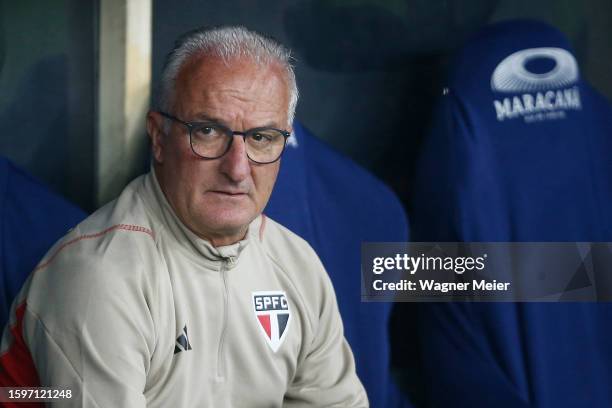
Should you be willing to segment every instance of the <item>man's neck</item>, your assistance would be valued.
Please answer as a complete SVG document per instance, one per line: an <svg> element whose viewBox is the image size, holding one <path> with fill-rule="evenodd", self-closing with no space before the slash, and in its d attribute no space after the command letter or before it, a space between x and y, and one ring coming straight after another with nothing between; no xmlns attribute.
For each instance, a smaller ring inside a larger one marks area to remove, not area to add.
<svg viewBox="0 0 612 408"><path fill-rule="evenodd" d="M231 245L236 243L244 239L245 239L248 229L248 227L241 231L235 234L216 237L208 237L204 234L200 234L194 231L193 232L199 237L210 242L213 247L218 247Z"/></svg>

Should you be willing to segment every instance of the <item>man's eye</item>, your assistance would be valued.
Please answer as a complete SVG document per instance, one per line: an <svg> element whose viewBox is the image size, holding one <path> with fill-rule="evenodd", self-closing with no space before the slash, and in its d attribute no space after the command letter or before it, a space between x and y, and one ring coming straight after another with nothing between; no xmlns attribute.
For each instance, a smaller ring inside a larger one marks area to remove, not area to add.
<svg viewBox="0 0 612 408"><path fill-rule="evenodd" d="M203 126L196 129L195 130L195 136L199 138L209 138L218 137L221 133L218 129L212 126Z"/></svg>
<svg viewBox="0 0 612 408"><path fill-rule="evenodd" d="M262 142L266 142L271 140L270 136L262 133L257 132L259 133L254 133L253 132L252 137L255 141Z"/></svg>

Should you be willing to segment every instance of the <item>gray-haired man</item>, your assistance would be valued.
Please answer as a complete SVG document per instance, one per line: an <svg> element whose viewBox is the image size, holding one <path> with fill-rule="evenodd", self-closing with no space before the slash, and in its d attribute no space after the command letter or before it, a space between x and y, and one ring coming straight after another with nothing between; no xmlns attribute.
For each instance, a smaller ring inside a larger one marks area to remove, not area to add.
<svg viewBox="0 0 612 408"><path fill-rule="evenodd" d="M288 51L278 43L242 28L221 28L191 32L179 41L165 65L157 109L148 113L147 127L152 143L154 171L133 181L116 200L99 210L58 243L39 264L13 306L12 329L5 331L2 346L0 385L64 386L72 390L72 400L55 400L60 406L139 407L290 407L367 407L366 394L356 375L352 354L345 340L332 286L317 256L305 241L262 215L277 176L280 157L288 137L297 100L297 89Z"/></svg>

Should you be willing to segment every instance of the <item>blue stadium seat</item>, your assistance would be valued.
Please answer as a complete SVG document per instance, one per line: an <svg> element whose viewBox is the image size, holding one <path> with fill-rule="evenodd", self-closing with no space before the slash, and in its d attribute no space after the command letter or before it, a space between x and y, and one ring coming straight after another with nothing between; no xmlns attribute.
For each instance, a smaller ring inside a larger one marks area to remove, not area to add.
<svg viewBox="0 0 612 408"><path fill-rule="evenodd" d="M518 20L495 24L484 29L468 42L458 55L434 120L435 128L425 141L419 162L410 215L413 241L612 241L612 110L608 102L588 85L581 76L567 40L557 29L536 21ZM403 369L411 373L410 378L424 378L422 394L415 398L432 407L612 407L612 305L591 303L505 303L446 303L405 306L395 329L410 321L412 333L418 333L419 365L404 361Z"/></svg>
<svg viewBox="0 0 612 408"><path fill-rule="evenodd" d="M0 327L4 327L8 318L12 301L26 279L38 262L53 244L87 215L82 210L64 200L0 155Z"/></svg>
<svg viewBox="0 0 612 408"><path fill-rule="evenodd" d="M338 153L311 134L300 123L294 123L294 134L285 151L278 179L273 193L265 212L269 217L281 223L307 240L319 255L331 278L335 289L347 339L355 355L358 374L367 390L372 407L388 407L406 404L396 392L390 377L389 362L388 319L391 305L387 303L360 303L361 290L360 259L361 243L367 241L407 241L408 227L404 211L398 199L386 186L352 161Z"/></svg>

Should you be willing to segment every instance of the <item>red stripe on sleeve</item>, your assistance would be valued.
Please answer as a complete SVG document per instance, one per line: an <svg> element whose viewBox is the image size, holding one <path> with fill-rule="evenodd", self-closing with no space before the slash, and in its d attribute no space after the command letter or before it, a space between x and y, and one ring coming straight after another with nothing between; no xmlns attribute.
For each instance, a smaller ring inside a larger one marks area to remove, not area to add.
<svg viewBox="0 0 612 408"><path fill-rule="evenodd" d="M40 381L32 358L23 338L23 320L25 313L27 304L25 302L16 308L16 323L9 328L13 338L13 342L8 350L0 356L0 387L40 387ZM6 402L1 405L7 408L41 408L45 405L41 403L14 403Z"/></svg>

